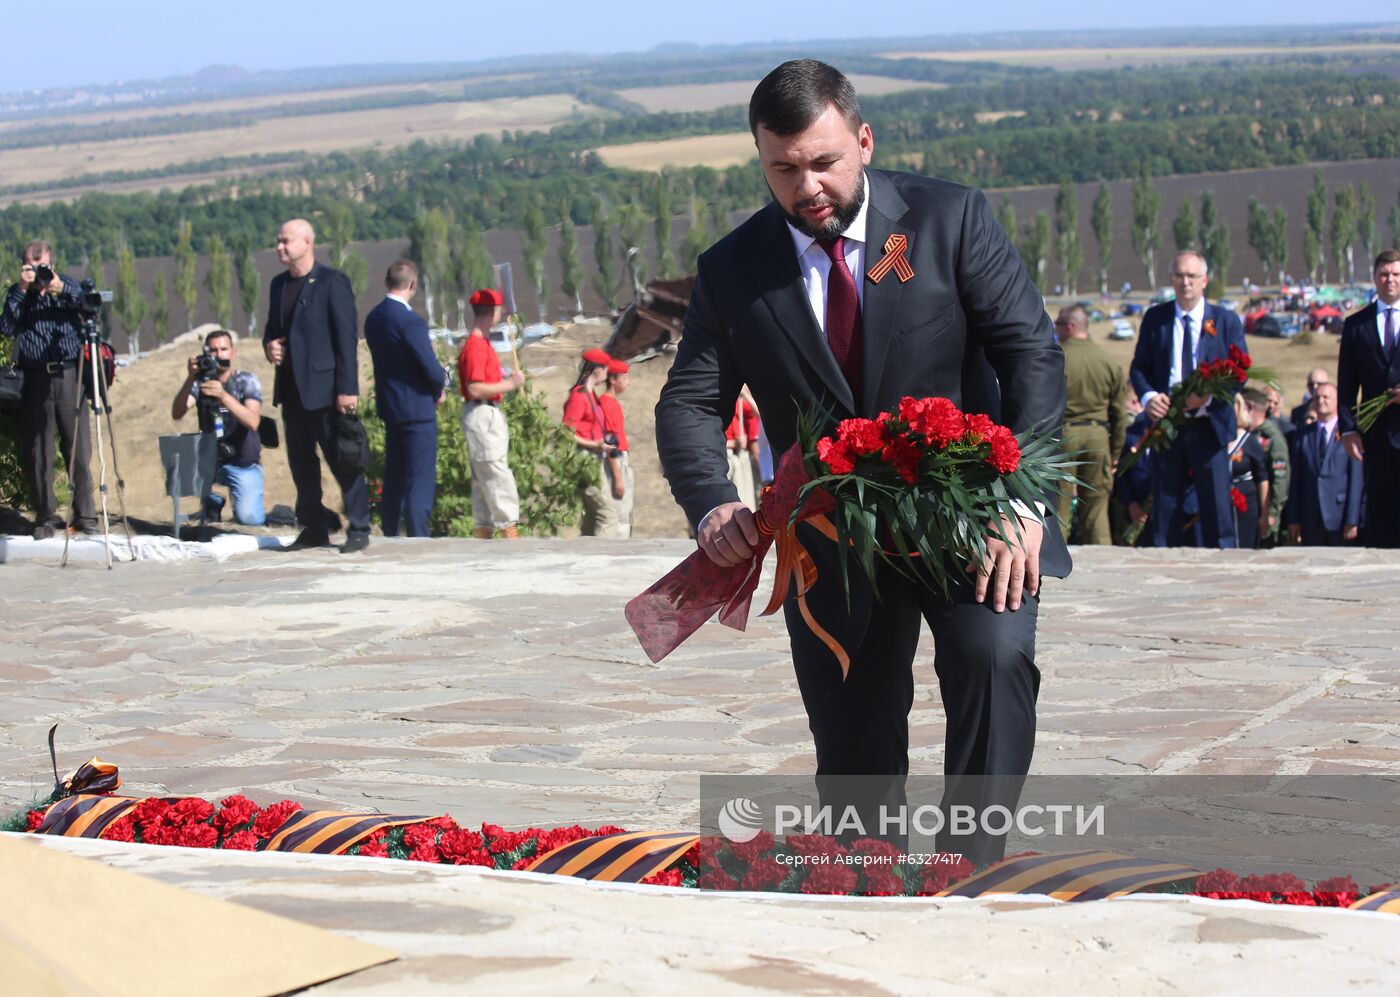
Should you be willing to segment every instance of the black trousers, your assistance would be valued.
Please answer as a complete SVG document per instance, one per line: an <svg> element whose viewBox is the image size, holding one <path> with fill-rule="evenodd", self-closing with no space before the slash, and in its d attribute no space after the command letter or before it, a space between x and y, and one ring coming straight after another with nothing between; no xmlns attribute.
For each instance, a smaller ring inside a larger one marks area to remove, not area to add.
<svg viewBox="0 0 1400 997"><path fill-rule="evenodd" d="M338 467L334 459L334 436L337 411L334 406L312 410L304 409L295 390L293 377L286 377L283 382L282 408L287 459L296 489L296 517L301 527L325 528L322 498L322 478L317 446L341 489L349 532L368 532L370 528L370 510L367 483L363 473Z"/></svg>
<svg viewBox="0 0 1400 997"><path fill-rule="evenodd" d="M978 808L994 803L1014 808L1033 755L1040 674L1034 663L1038 598L1025 596L1019 610L996 613L987 605L975 602L972 582L958 585L948 599L884 566L877 576L878 602L858 567L851 563L852 598L848 611L832 545L804 528L799 531L821 574L808 602L815 618L840 641L852 660L844 683L837 658L806 624L793 597L784 604L796 675L816 747L817 785L822 804L837 813L852 806L869 834L905 843L900 834L880 834L882 812L904 807L909 745L908 717L914 701L913 659L924 622L935 637L934 663L946 719L943 808L964 804ZM1005 838L979 834L958 838L945 829L936 839L940 850L962 853L980 866L1004 857Z"/></svg>
<svg viewBox="0 0 1400 997"><path fill-rule="evenodd" d="M91 427L87 409L77 410L78 398L88 396L82 389L83 368L69 363L58 372L50 373L44 368L26 369L22 399L23 462L37 524L63 525L54 488L55 456L55 436L67 467L75 521L96 521L91 471Z"/></svg>
<svg viewBox="0 0 1400 997"><path fill-rule="evenodd" d="M1377 426L1364 436L1364 507L1361 540L1366 547L1393 548L1400 547L1400 448L1391 443L1388 434L1382 426Z"/></svg>

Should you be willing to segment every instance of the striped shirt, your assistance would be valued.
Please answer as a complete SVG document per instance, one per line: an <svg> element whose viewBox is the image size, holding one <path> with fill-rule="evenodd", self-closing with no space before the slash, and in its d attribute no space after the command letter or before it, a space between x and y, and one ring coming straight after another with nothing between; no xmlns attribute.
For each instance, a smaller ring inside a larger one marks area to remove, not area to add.
<svg viewBox="0 0 1400 997"><path fill-rule="evenodd" d="M60 275L65 293L58 297L46 294L28 295L17 284L12 285L8 291L0 317L0 334L16 339L15 360L20 368L37 368L51 362L74 361L80 356L82 341L82 321L77 309L61 300L75 298L81 293L77 283L65 275Z"/></svg>

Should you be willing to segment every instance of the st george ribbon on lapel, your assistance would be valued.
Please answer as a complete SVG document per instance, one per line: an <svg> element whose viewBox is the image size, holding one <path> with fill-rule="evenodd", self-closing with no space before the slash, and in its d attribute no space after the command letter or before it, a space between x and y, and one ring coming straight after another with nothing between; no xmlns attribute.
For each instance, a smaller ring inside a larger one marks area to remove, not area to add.
<svg viewBox="0 0 1400 997"><path fill-rule="evenodd" d="M883 248L885 255L872 267L867 272L867 276L872 282L877 284L893 269L902 284L916 276L906 257L909 241L907 236L901 233L893 233L886 241Z"/></svg>

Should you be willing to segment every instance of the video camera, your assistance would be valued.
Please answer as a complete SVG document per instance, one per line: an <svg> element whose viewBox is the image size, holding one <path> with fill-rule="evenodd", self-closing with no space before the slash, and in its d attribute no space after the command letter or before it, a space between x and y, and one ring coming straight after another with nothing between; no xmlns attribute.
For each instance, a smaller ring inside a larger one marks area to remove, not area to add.
<svg viewBox="0 0 1400 997"><path fill-rule="evenodd" d="M222 370L230 366L229 359L220 359L211 346L205 345L200 356L196 358L196 382L201 383L212 378L217 378Z"/></svg>
<svg viewBox="0 0 1400 997"><path fill-rule="evenodd" d="M103 305L112 302L114 293L110 290L97 290L93 280L84 278L80 283L80 293L75 296L68 296L73 303L86 319L94 319L98 316ZM36 281L39 273L36 269Z"/></svg>

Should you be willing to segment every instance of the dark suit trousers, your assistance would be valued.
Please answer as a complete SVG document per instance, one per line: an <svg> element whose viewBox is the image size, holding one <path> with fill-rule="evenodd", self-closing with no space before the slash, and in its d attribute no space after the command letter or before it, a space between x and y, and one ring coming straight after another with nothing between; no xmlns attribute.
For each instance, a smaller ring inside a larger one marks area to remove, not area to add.
<svg viewBox="0 0 1400 997"><path fill-rule="evenodd" d="M822 802L839 815L845 806L854 806L870 836L891 837L903 846L902 835L880 835L879 809L904 806L909 744L908 718L915 697L912 665L923 621L928 623L935 640L934 664L946 719L943 806L1000 803L1014 809L1034 748L1039 673L1034 663L1038 598L1027 597L1018 611L999 614L974 600L972 584L960 585L949 600L882 566L879 581L880 601L871 601L859 568L852 564L852 587L866 590L865 598L854 596L851 618L858 619L868 605L869 620L860 636L843 625L846 612L838 569L805 540L823 573L808 601L817 619L829 627L851 656L849 676L843 683L837 659L805 624L794 598L784 604L796 675L816 747L817 783ZM982 836L956 838L945 832L937 836L940 850L963 853L980 865L1004 856L1005 838ZM987 781L956 778L986 775L1014 778Z"/></svg>
<svg viewBox="0 0 1400 997"><path fill-rule="evenodd" d="M334 459L334 445L337 411L334 405L312 411L303 408L292 377L287 375L282 381L281 407L283 412L285 443L289 466L296 489L296 517L301 527L322 528L325 524L322 500L321 464L317 454L318 445L341 489L349 531L369 533L370 513L367 483L363 473L338 467Z"/></svg>
<svg viewBox="0 0 1400 997"><path fill-rule="evenodd" d="M1231 476L1226 450L1217 440L1207 418L1188 419L1172 448L1153 453L1153 507L1149 524L1153 546L1164 547L1183 546L1183 504L1190 471L1199 503L1201 544L1206 547L1236 548L1235 511L1230 500Z"/></svg>
<svg viewBox="0 0 1400 997"><path fill-rule="evenodd" d="M401 423L386 423L384 479L382 487L381 518L384 536L398 536L402 517L407 537L429 537L429 524L435 497L437 438L437 424L435 419Z"/></svg>
<svg viewBox="0 0 1400 997"><path fill-rule="evenodd" d="M1364 546L1382 548L1400 548L1400 449L1392 444L1382 425L1378 425L1364 436L1364 499L1363 522L1360 533Z"/></svg>
<svg viewBox="0 0 1400 997"><path fill-rule="evenodd" d="M87 408L78 411L78 396L87 397L80 384L83 369L71 364L52 374L43 369L26 369L22 398L23 462L37 524L62 525L54 484L55 462L55 434L68 472L75 521L94 521L96 517L90 462L91 454L91 429Z"/></svg>

